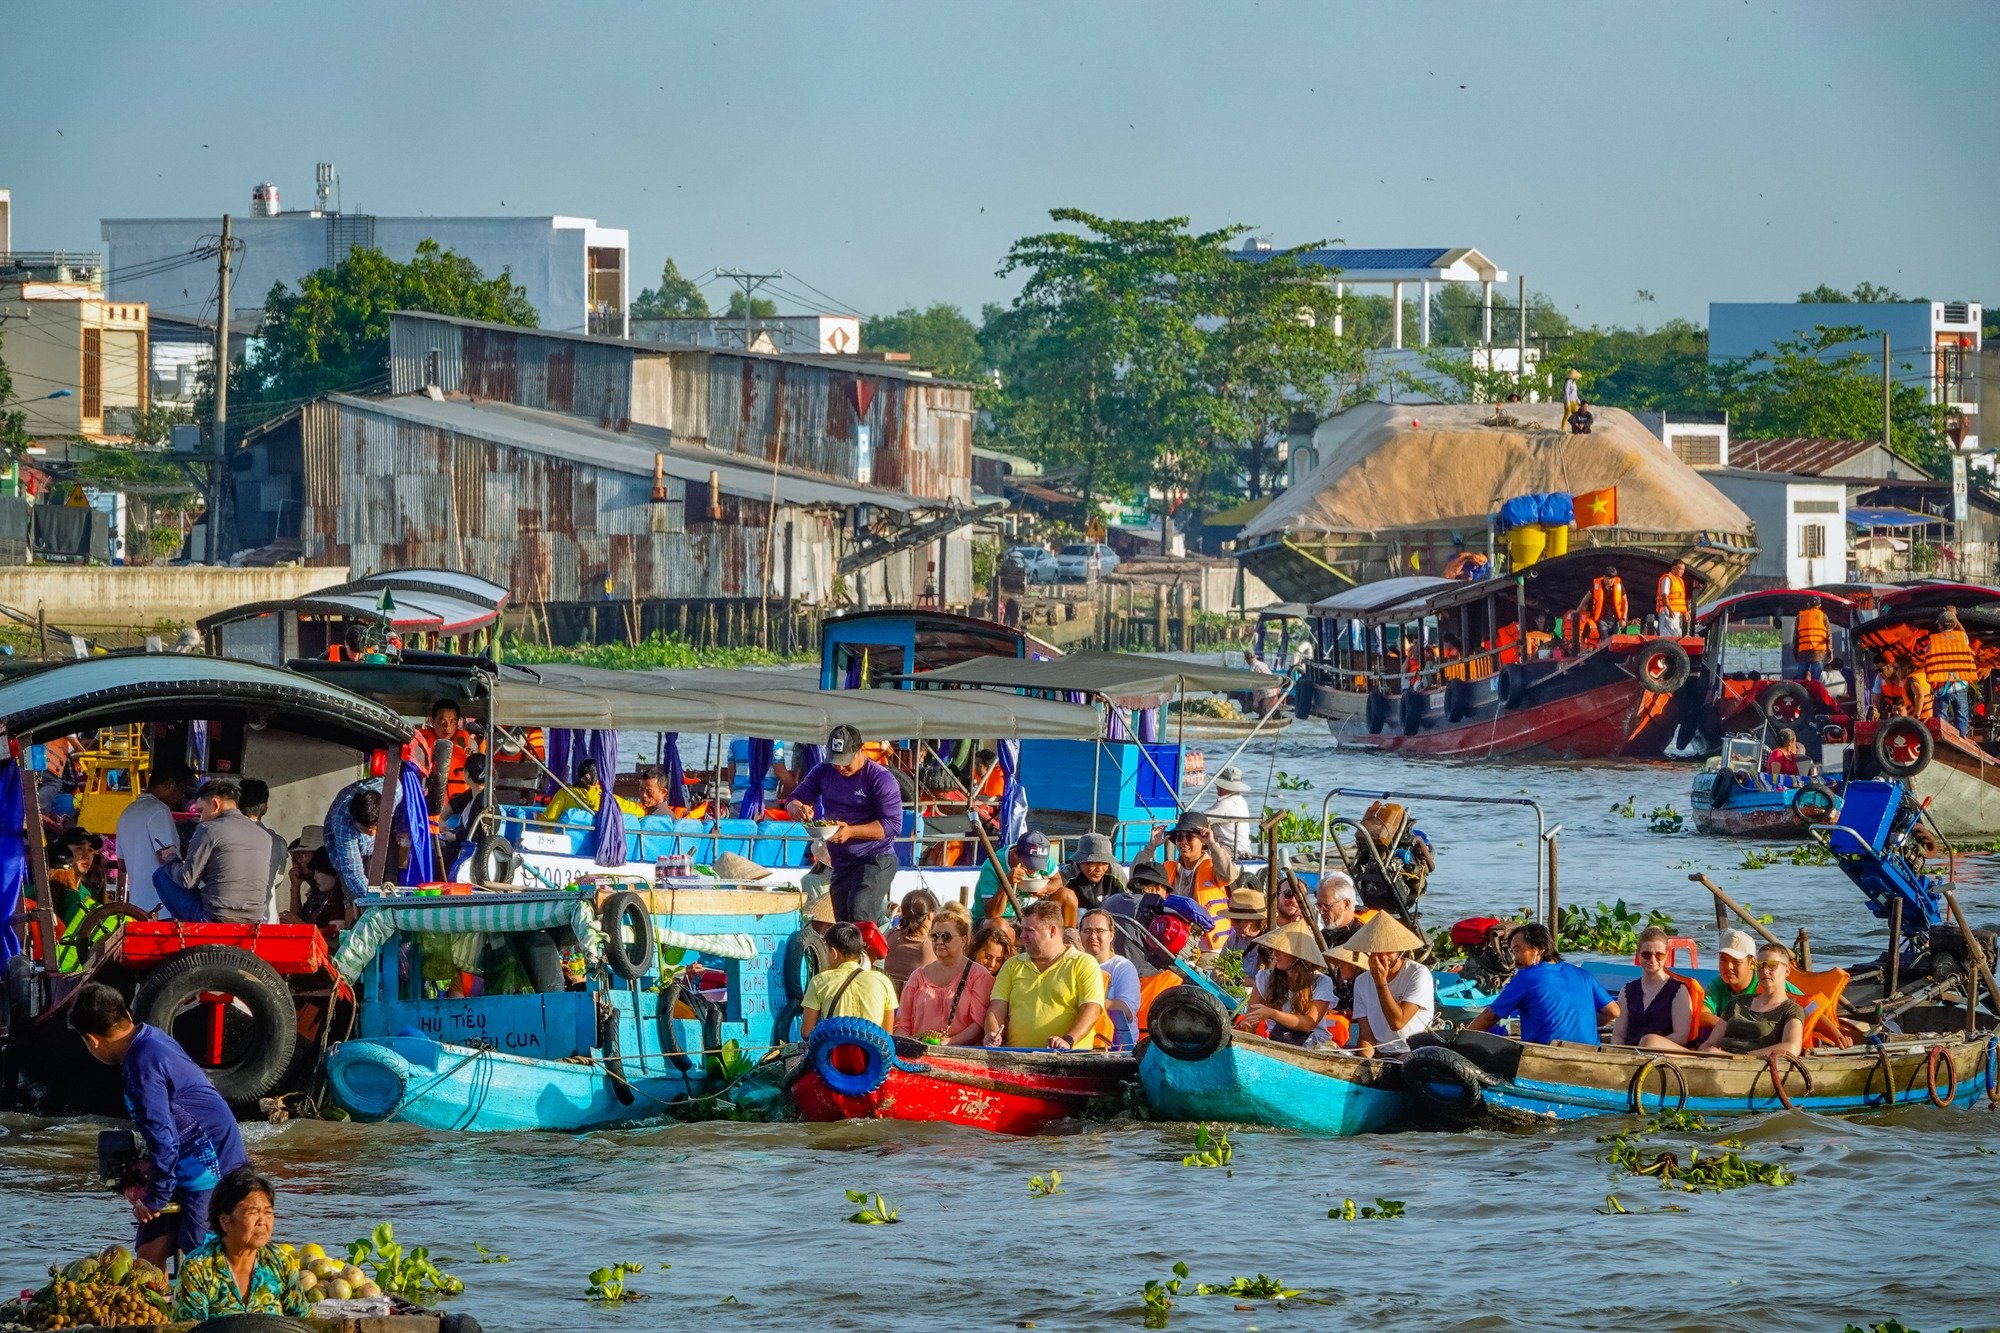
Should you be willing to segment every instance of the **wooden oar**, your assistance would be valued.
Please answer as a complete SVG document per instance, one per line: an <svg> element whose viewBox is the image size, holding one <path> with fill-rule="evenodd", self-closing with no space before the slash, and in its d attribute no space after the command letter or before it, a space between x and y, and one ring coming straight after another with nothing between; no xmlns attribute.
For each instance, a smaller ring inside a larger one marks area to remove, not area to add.
<svg viewBox="0 0 2000 1333"><path fill-rule="evenodd" d="M1771 931L1758 921L1739 903L1715 884L1704 873L1696 872L1689 876L1690 880L1698 882L1715 896L1717 900L1730 909L1746 924L1759 934L1767 943L1787 948Z"/></svg>

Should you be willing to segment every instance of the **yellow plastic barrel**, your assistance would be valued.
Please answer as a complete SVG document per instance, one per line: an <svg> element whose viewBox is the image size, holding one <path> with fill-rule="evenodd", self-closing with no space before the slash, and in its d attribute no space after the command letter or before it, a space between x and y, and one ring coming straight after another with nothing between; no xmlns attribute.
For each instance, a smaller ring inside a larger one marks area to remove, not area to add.
<svg viewBox="0 0 2000 1333"><path fill-rule="evenodd" d="M1543 556L1548 536L1540 525L1523 525L1511 529L1507 535L1508 548L1511 568L1517 571L1533 565Z"/></svg>
<svg viewBox="0 0 2000 1333"><path fill-rule="evenodd" d="M1542 558L1551 558L1568 554L1570 527L1566 524L1544 525L1546 540Z"/></svg>

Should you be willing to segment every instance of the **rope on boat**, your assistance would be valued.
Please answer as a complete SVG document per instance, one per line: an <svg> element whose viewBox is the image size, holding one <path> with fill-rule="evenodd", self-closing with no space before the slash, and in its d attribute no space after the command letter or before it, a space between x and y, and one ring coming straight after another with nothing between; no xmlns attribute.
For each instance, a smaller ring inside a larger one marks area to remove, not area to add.
<svg viewBox="0 0 2000 1333"><path fill-rule="evenodd" d="M1984 1065L1987 1082L1988 1111L2000 1110L2000 1037L1989 1037Z"/></svg>
<svg viewBox="0 0 2000 1333"><path fill-rule="evenodd" d="M1766 1056L1766 1068L1770 1074L1776 1096L1783 1108L1789 1111L1797 1108L1783 1087L1783 1076L1779 1069L1780 1053L1773 1051ZM1809 1067L1797 1056L1785 1055L1781 1058L1791 1067L1800 1073L1804 1082L1804 1095L1811 1096L1814 1089L1813 1078ZM1754 1109L1755 1089L1754 1075L1749 1097Z"/></svg>
<svg viewBox="0 0 2000 1333"><path fill-rule="evenodd" d="M1881 1070L1886 1082L1886 1091L1882 1105L1893 1106L1898 1102L1898 1095L1894 1080L1894 1074L1887 1049L1880 1037L1876 1035L1868 1039L1877 1056L1877 1067ZM1865 1103L1875 1072L1871 1070L1868 1081L1864 1084L1863 1097Z"/></svg>
<svg viewBox="0 0 2000 1333"><path fill-rule="evenodd" d="M382 1119L384 1124L396 1119L406 1107L411 1106L421 1093L450 1077L465 1066L483 1057L489 1056L493 1053L490 1047L476 1044L469 1054L448 1069L431 1077L414 1089L406 1090L396 1106Z"/></svg>

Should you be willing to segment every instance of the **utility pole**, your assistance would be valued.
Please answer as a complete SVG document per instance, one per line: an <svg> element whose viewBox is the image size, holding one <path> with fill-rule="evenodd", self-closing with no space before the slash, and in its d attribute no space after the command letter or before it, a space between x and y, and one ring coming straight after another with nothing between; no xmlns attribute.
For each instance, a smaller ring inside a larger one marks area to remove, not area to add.
<svg viewBox="0 0 2000 1333"><path fill-rule="evenodd" d="M770 647L770 608L779 479L779 470L782 453L782 438L773 440L771 464L771 492L766 524L766 537L760 591L759 642L763 647ZM746 353L751 350L754 324L751 298L757 289L784 276L783 270L768 274L752 274L739 269L718 270L717 276L731 280L737 284L743 296L743 347Z"/></svg>
<svg viewBox="0 0 2000 1333"><path fill-rule="evenodd" d="M230 368L229 341L232 232L230 215L223 215L218 250L218 306L215 333L215 403L207 502L207 563L218 563L224 550L223 489L228 480L227 459L227 382Z"/></svg>
<svg viewBox="0 0 2000 1333"><path fill-rule="evenodd" d="M1882 429L1882 442L1885 450L1892 449L1893 442L1892 427L1892 388L1891 337L1886 331L1881 334Z"/></svg>
<svg viewBox="0 0 2000 1333"><path fill-rule="evenodd" d="M735 282L740 288L744 300L743 322L743 346L746 351L751 350L753 334L753 319L751 300L754 292L766 284L785 277L783 270L768 274L752 274L739 269L717 270L717 276Z"/></svg>
<svg viewBox="0 0 2000 1333"><path fill-rule="evenodd" d="M1517 273L1518 285L1517 309L1518 316L1517 383L1525 378L1526 371L1525 354L1527 343L1527 314L1525 276Z"/></svg>

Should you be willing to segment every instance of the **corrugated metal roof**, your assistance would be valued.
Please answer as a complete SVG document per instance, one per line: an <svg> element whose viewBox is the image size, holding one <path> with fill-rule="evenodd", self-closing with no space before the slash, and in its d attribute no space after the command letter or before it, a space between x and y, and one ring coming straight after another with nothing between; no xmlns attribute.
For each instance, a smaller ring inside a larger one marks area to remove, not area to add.
<svg viewBox="0 0 2000 1333"><path fill-rule="evenodd" d="M1382 270L1402 270L1437 267L1452 250L1442 247L1430 248L1323 248L1302 253L1298 257L1299 262L1317 266L1338 268L1347 272L1364 272ZM1238 257L1251 262L1267 261L1276 251L1238 251Z"/></svg>
<svg viewBox="0 0 2000 1333"><path fill-rule="evenodd" d="M1841 439L1822 437L1788 437L1775 439L1732 439L1729 452L1732 467L1744 470L1802 475L1817 475L1859 456L1880 443L1874 440Z"/></svg>
<svg viewBox="0 0 2000 1333"><path fill-rule="evenodd" d="M656 455L663 459L663 471L677 480L704 485L714 472L724 493L765 502L772 494L771 470L745 465L737 456L674 448L665 443L665 433L640 428L624 433L592 427L576 418L494 403L479 403L414 394L390 399L365 399L330 394L328 400L348 410L444 429L579 464L633 475L652 476ZM877 506L899 513L935 506L898 492L855 487L808 478L780 469L776 486L779 501L796 505Z"/></svg>
<svg viewBox="0 0 2000 1333"><path fill-rule="evenodd" d="M703 352L718 356L808 365L861 375L970 388L977 386L893 363L845 357L746 351L741 348L705 347L616 338L558 330L521 327L415 311L393 311L393 317L432 321L463 327L631 348L641 353L662 354L677 350Z"/></svg>

